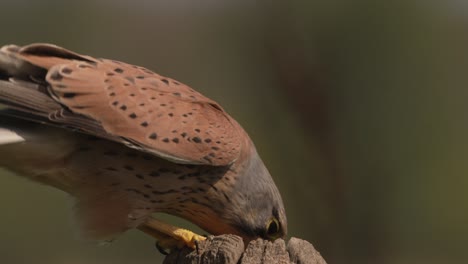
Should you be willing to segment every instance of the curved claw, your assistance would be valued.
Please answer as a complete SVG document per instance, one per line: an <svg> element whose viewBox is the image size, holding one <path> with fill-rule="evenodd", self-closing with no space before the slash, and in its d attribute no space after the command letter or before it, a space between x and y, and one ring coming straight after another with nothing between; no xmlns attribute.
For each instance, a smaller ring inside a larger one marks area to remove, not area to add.
<svg viewBox="0 0 468 264"><path fill-rule="evenodd" d="M165 256L169 255L170 252L166 251L166 249L159 244L159 241L156 241L155 244L156 249L163 255L167 255Z"/></svg>

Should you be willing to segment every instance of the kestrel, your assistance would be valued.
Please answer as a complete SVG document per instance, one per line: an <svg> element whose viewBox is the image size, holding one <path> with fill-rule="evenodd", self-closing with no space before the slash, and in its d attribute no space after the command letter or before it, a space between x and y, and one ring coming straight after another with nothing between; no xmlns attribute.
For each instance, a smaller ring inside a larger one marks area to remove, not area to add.
<svg viewBox="0 0 468 264"><path fill-rule="evenodd" d="M246 242L259 237L271 240L285 236L287 229L286 215L280 193L247 134L235 120L225 112L219 104L178 81L157 74L145 68L111 60L82 55L51 44L33 44L22 47L10 45L0 48L0 166L38 182L61 189L76 198L76 216L86 238L109 241L130 228L137 228L154 236L162 246L169 248L186 245L194 248L195 242L205 238L188 231L162 222L152 217L152 213L162 212L187 219L213 235L230 233L241 236Z"/></svg>

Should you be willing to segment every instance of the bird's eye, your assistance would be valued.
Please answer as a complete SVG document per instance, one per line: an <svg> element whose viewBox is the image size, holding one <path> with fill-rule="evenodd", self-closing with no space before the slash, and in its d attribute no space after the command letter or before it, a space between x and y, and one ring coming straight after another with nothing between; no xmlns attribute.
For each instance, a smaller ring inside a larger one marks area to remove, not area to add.
<svg viewBox="0 0 468 264"><path fill-rule="evenodd" d="M273 218L269 220L266 227L266 235L269 239L273 240L279 238L281 229L279 222L276 218Z"/></svg>

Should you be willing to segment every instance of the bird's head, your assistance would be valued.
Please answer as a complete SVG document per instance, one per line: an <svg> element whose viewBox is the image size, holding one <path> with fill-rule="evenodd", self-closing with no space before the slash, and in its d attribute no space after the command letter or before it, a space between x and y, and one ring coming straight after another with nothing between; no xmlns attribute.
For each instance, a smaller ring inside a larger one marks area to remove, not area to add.
<svg viewBox="0 0 468 264"><path fill-rule="evenodd" d="M246 244L250 241L257 238L261 238L273 241L278 238L283 238L287 233L287 221L284 206L279 192L273 180L261 159L253 146L245 156L241 156L237 162L225 173L224 177L214 184L215 193L217 194L208 206L211 211L208 216L191 220L207 231L215 235L224 234L233 234L241 236Z"/></svg>
<svg viewBox="0 0 468 264"><path fill-rule="evenodd" d="M231 194L232 198L231 210L239 213L235 215L230 215L232 223L239 231L239 235L246 240L251 240L259 237L264 239L273 240L284 237L287 233L287 222L285 210L281 196L270 174L254 148L253 148L249 158L244 165L239 168L240 175L234 186L234 193Z"/></svg>

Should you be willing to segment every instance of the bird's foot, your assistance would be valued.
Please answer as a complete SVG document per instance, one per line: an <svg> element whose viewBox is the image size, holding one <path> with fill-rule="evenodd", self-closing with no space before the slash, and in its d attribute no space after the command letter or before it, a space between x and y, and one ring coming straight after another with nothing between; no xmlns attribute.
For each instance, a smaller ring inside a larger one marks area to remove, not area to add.
<svg viewBox="0 0 468 264"><path fill-rule="evenodd" d="M141 230L157 239L157 243L156 245L159 251L164 254L165 253L165 249L169 250L177 248L181 248L185 246L195 249L198 241L202 241L206 239L206 237L197 234L189 230L173 226L156 219L152 218L148 218L143 224L138 227Z"/></svg>

